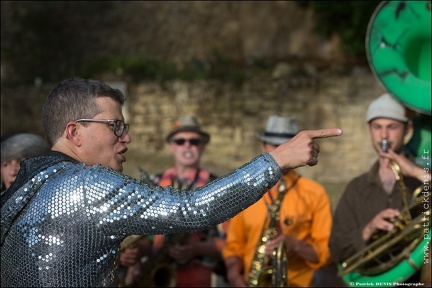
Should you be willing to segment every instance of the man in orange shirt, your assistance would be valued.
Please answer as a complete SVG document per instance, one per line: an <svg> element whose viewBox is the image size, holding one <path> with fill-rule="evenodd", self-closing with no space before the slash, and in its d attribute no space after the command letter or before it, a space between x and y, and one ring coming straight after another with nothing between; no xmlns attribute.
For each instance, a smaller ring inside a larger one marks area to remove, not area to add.
<svg viewBox="0 0 432 288"><path fill-rule="evenodd" d="M279 207L279 220L276 229L280 232L276 237L260 244L265 244L265 254L270 258L273 250L277 247L280 239L286 242L288 263L287 272L288 277L287 281L290 286L311 286L314 271L327 263L330 257L328 245L332 221L331 208L331 202L323 186L316 182L300 175L295 170L287 170L277 184L268 191L260 200L231 219L227 234L226 245L223 252L229 284L234 287L249 286L258 286L256 276L258 271L254 271L253 264L259 242L268 219L269 211L267 207L276 201L281 199ZM268 152L295 136L298 132L296 119L290 118L285 118L277 116L270 116L268 120L266 130L258 134L263 152ZM270 286L269 283L263 286Z"/></svg>

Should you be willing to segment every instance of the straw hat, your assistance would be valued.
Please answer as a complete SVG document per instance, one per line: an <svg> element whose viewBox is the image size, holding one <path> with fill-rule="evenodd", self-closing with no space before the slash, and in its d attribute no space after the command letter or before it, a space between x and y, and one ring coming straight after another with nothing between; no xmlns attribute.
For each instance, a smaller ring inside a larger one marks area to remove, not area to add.
<svg viewBox="0 0 432 288"><path fill-rule="evenodd" d="M282 117L273 115L268 118L267 125L264 131L260 131L257 135L258 139L259 139L263 142L269 143L275 145L279 145L289 140L295 136L298 132L298 127L296 119L287 117L287 118Z"/></svg>
<svg viewBox="0 0 432 288"><path fill-rule="evenodd" d="M169 142L170 140L176 133L181 132L195 132L201 135L202 139L203 139L204 143L208 143L210 140L210 135L206 132L202 130L198 121L194 116L188 115L180 118L175 122L173 128L169 133L166 138L166 141Z"/></svg>

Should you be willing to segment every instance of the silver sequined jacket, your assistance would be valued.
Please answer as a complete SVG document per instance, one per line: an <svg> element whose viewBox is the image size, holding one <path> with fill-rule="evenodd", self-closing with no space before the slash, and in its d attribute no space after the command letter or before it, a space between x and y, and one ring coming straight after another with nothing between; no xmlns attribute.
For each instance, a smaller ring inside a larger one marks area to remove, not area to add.
<svg viewBox="0 0 432 288"><path fill-rule="evenodd" d="M259 199L270 187L274 186L281 175L281 170L270 155L263 154L228 175L193 191L181 191L168 187L155 186L127 176L104 166L97 165L88 167L67 157L47 156L32 158L22 162L20 173L12 188L16 189L11 197L6 201L1 210L1 287L75 287L118 286L117 272L119 245L126 236L134 234L153 235L197 230L216 225L230 218Z"/></svg>

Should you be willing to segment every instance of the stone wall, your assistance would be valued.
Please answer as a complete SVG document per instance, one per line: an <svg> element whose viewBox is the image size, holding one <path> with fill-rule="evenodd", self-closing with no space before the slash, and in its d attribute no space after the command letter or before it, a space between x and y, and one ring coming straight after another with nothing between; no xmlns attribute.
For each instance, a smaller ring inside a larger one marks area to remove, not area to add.
<svg viewBox="0 0 432 288"><path fill-rule="evenodd" d="M123 108L126 119L130 126L130 133L133 139L128 152L125 173L137 177L139 176L139 167L151 173L157 172L171 163L171 158L165 146L164 139L176 119L181 115L192 114L197 116L205 130L211 134L211 139L203 159L203 165L221 175L229 172L260 153L256 133L265 127L268 116L275 114L283 116L295 116L298 120L300 129L310 129L340 127L345 131L342 137L320 140L321 149L318 166L299 168L300 173L313 178L336 190L331 192L338 195L348 180L369 168L376 157L372 149L365 119L365 113L369 103L384 91L370 73L352 73L345 75L323 74L312 77L297 77L286 75L273 75L262 75L248 81L240 87L215 81L198 81L189 83L178 81L169 82L162 88L159 84L152 82L141 82L136 85L115 79L104 79L108 83L125 91L128 97L128 104ZM40 111L44 99L53 85L46 84L40 87L31 87L15 89L2 88L1 101L1 120L2 133L16 129L23 129L41 134Z"/></svg>
<svg viewBox="0 0 432 288"><path fill-rule="evenodd" d="M179 115L192 114L197 116L205 129L213 136L202 162L222 174L232 170L260 152L256 133L265 127L266 119L272 114L297 117L301 129L312 129L334 127L341 127L344 131L344 136L339 138L319 140L322 149L320 155L320 165L313 168L301 168L302 173L320 181L336 183L344 182L368 168L375 155L371 148L368 131L364 119L368 103L383 91L372 76L360 76L358 77L324 77L297 87L293 84L303 79L292 79L285 81L263 78L248 82L240 88L233 87L228 84L207 82L196 82L192 83L172 82L164 89L153 83L142 83L129 90L131 100L126 108L135 141L130 145L131 149L147 156L152 163L152 158L157 159L167 152L164 142L164 138ZM141 166L150 172L154 170L153 165L146 165L144 161Z"/></svg>

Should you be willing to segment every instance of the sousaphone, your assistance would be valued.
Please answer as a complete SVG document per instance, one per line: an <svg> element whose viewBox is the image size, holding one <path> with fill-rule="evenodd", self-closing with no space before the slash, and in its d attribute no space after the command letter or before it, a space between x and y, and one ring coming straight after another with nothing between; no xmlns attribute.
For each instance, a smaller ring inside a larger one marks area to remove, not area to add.
<svg viewBox="0 0 432 288"><path fill-rule="evenodd" d="M369 22L366 38L366 48L367 58L372 72L381 85L398 101L413 112L414 134L407 146L407 150L411 154L418 165L425 166L428 161L424 161L424 151L431 148L431 130L430 126L431 120L431 1L382 1L374 12Z"/></svg>
<svg viewBox="0 0 432 288"><path fill-rule="evenodd" d="M413 110L431 116L431 1L383 1L376 9L369 22L366 38L366 51L369 64L375 77L384 87L391 94L403 105Z"/></svg>
<svg viewBox="0 0 432 288"><path fill-rule="evenodd" d="M366 51L369 64L372 72L384 89L411 112L414 128L413 134L406 146L407 151L414 160L416 164L430 171L431 147L431 17L431 1L382 1L377 7L369 21L366 38ZM350 286L395 286L411 277L415 272L423 268L427 263L430 270L430 190L430 180L420 187L406 211L406 218L398 222L395 229L376 238L363 249L339 265L339 272L345 282Z"/></svg>

